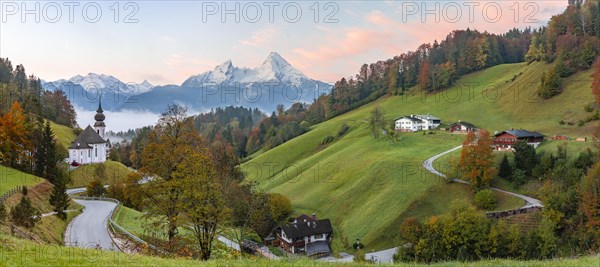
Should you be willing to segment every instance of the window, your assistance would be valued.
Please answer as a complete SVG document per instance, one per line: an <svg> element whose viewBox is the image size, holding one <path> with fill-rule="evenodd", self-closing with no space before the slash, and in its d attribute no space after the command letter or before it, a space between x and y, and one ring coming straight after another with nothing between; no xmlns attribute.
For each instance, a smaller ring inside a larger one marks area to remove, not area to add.
<svg viewBox="0 0 600 267"><path fill-rule="evenodd" d="M91 150L88 150L88 157L91 157Z"/></svg>
<svg viewBox="0 0 600 267"><path fill-rule="evenodd" d="M98 149L96 146L95 151L95 157L98 157Z"/></svg>

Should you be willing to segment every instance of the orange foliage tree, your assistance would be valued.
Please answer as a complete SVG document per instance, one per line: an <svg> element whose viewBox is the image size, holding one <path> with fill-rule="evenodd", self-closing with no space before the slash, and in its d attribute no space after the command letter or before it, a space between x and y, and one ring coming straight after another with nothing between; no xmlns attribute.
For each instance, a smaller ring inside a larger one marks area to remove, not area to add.
<svg viewBox="0 0 600 267"><path fill-rule="evenodd" d="M496 175L497 171L493 163L494 156L493 155L492 140L489 132L484 130L480 130L478 138L473 132L469 132L463 142L463 146L459 162L459 168L462 174L463 179L471 183L472 187L476 190L483 188L488 187L490 182Z"/></svg>
<svg viewBox="0 0 600 267"><path fill-rule="evenodd" d="M0 152L3 156L3 163L12 167L19 168L30 162L29 154L31 147L31 143L28 138L30 131L26 117L22 108L18 101L14 101L9 111L0 118Z"/></svg>

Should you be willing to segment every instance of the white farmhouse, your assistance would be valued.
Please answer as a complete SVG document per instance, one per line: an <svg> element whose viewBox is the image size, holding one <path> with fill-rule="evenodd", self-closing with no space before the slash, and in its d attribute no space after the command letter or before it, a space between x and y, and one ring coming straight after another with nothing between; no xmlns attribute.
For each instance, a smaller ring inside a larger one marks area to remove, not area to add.
<svg viewBox="0 0 600 267"><path fill-rule="evenodd" d="M395 120L395 130L398 131L406 131L404 132L411 131L427 130L436 129L440 125L441 121L440 119L434 116L428 115L430 114L424 115L415 115L411 114L410 116L404 116L399 118Z"/></svg>
<svg viewBox="0 0 600 267"><path fill-rule="evenodd" d="M89 126L84 130L79 135L69 148L69 162L75 166L82 164L100 163L104 163L107 159L110 143L105 138L105 130L106 126L104 122L105 118L101 105L101 100L97 112L98 113L94 116L95 122L94 127Z"/></svg>

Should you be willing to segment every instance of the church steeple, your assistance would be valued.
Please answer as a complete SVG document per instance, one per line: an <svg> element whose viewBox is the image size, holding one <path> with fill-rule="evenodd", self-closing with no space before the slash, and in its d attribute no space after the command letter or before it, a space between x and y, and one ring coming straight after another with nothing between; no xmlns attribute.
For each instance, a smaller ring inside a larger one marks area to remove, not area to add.
<svg viewBox="0 0 600 267"><path fill-rule="evenodd" d="M104 139L105 128L106 126L104 122L105 118L105 114L104 116L103 111L101 104L101 95L99 98L99 104L96 115L94 117L95 121L94 127L98 134Z"/></svg>

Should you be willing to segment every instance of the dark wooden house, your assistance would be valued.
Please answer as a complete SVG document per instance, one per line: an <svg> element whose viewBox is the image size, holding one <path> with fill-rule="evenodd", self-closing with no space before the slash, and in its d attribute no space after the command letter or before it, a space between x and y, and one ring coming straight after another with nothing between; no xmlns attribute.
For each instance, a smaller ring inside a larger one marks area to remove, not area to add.
<svg viewBox="0 0 600 267"><path fill-rule="evenodd" d="M302 214L291 222L280 226L274 229L269 237L264 240L272 243L272 245L277 246L289 253L294 254L304 254L310 257L319 257L331 255L330 244L333 235L333 231L331 223L329 219L325 219L321 220L317 219L315 215L310 216Z"/></svg>
<svg viewBox="0 0 600 267"><path fill-rule="evenodd" d="M530 145L537 147L544 139L544 135L537 132L532 132L525 130L508 130L496 134L494 141L494 146L496 150L512 150L513 146L517 141L524 140Z"/></svg>

